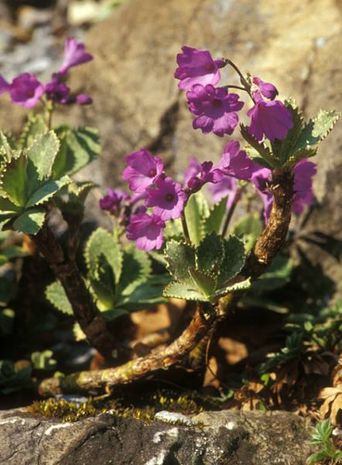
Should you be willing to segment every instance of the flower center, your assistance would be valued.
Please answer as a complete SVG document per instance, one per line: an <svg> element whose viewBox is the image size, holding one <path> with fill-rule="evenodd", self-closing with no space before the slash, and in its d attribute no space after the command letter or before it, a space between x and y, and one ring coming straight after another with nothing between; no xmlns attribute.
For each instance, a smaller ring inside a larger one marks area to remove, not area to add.
<svg viewBox="0 0 342 465"><path fill-rule="evenodd" d="M214 99L212 102L212 105L217 108L221 107L222 105L222 101L218 99Z"/></svg>
<svg viewBox="0 0 342 465"><path fill-rule="evenodd" d="M206 71L211 72L212 72L216 69L215 68L213 63L209 63L206 65L205 66Z"/></svg>
<svg viewBox="0 0 342 465"><path fill-rule="evenodd" d="M174 194L170 193L167 193L165 196L165 200L169 202L172 202L174 199Z"/></svg>
<svg viewBox="0 0 342 465"><path fill-rule="evenodd" d="M156 176L157 172L156 173L156 168L151 168L148 173L148 176L152 178Z"/></svg>
<svg viewBox="0 0 342 465"><path fill-rule="evenodd" d="M26 94L28 98L30 98L34 97L35 93L36 92L32 89L28 90L27 90Z"/></svg>

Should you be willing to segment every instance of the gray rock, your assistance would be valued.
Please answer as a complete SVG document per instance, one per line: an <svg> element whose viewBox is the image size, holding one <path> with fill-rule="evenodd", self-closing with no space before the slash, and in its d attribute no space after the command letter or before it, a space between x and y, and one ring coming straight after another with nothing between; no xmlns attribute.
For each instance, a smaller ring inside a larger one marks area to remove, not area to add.
<svg viewBox="0 0 342 465"><path fill-rule="evenodd" d="M0 412L0 465L82 465L86 464L103 465L267 465L303 465L311 451L308 440L309 434L302 419L290 413L274 412L269 414L255 413L239 413L235 411L206 412L181 422L179 416L164 415L164 422L156 421L148 425L138 420L119 418L112 414L105 414L73 423L62 423L56 420L36 419L18 410Z"/></svg>

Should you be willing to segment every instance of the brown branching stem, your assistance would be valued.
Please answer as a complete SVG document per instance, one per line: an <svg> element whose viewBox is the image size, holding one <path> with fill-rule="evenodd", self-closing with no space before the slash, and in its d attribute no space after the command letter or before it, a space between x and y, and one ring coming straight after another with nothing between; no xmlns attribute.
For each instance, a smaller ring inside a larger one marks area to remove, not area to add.
<svg viewBox="0 0 342 465"><path fill-rule="evenodd" d="M31 237L37 248L44 257L56 277L62 285L71 304L76 321L79 323L89 342L93 346L105 357L110 357L116 346L114 339L107 327L104 319L96 307L76 264L73 258L65 254L62 247L55 237L48 225L45 225L36 235Z"/></svg>
<svg viewBox="0 0 342 465"><path fill-rule="evenodd" d="M204 312L203 307L198 306L189 325L178 338L167 347L158 352L152 353L144 357L140 357L121 366L104 370L80 372L60 378L51 378L42 382L39 389L40 394L45 396L64 392L83 392L91 390L97 390L110 389L118 385L126 384L136 381L161 369L166 369L183 361L184 359L209 332L214 325L223 318L236 302L238 298L237 294L228 294L217 301L211 311ZM286 237L291 217L291 211L293 192L293 176L290 170L274 170L273 175L273 188L274 200L268 224L262 232L241 273L241 281L247 277L256 278L270 265L273 259L284 244Z"/></svg>

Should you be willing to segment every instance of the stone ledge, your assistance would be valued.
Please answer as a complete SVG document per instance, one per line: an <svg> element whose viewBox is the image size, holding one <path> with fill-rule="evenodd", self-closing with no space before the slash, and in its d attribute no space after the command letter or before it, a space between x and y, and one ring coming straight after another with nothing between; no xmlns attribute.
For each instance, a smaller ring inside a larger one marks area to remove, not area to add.
<svg viewBox="0 0 342 465"><path fill-rule="evenodd" d="M63 423L58 420L34 418L21 410L0 411L0 465L7 465L183 465L305 465L306 459L311 452L309 441L309 433L302 419L293 414L285 412L274 412L270 413L226 411L206 412L190 417L180 416L164 412L156 415L159 419L148 425L134 419L124 419L111 414L104 414L74 423Z"/></svg>

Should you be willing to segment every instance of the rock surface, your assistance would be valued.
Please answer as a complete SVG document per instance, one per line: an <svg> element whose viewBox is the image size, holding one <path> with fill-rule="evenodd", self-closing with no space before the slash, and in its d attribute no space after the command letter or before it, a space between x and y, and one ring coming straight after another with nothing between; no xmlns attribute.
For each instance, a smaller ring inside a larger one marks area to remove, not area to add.
<svg viewBox="0 0 342 465"><path fill-rule="evenodd" d="M133 419L122 419L110 414L104 414L97 417L85 419L76 423L61 423L56 420L43 420L31 417L17 410L0 412L0 464L7 465L81 465L85 464L106 465L304 465L310 452L309 435L302 420L293 414L275 411L271 414L253 413L242 413L226 411L201 413L195 417L174 417L175 423L168 423L164 420L170 420L170 415L160 414L164 421L154 421L150 426Z"/></svg>

